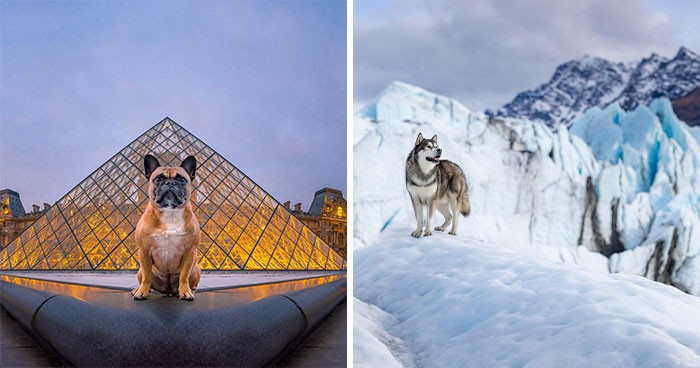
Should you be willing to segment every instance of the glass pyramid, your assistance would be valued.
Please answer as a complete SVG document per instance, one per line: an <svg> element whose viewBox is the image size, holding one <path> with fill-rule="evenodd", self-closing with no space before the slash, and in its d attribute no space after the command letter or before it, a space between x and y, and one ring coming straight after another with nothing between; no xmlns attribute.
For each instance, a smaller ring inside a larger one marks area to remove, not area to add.
<svg viewBox="0 0 700 368"><path fill-rule="evenodd" d="M195 155L198 165L192 199L202 232L199 248L199 265L204 270L340 270L346 268L345 259L315 234L283 206L229 162L193 135L170 119L165 118L112 157L57 202L0 253L0 269L29 270L136 270L138 267L134 229L147 204L147 182L143 173L143 157L149 153L155 155L163 165L178 165L187 155Z"/></svg>

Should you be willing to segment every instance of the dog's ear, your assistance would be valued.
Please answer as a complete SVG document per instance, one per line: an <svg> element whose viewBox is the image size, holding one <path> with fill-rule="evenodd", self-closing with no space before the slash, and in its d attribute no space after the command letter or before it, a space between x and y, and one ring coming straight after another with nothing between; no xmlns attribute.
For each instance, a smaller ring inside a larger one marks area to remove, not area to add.
<svg viewBox="0 0 700 368"><path fill-rule="evenodd" d="M195 178L196 164L197 166L196 160L194 156L188 156L181 164L180 166L187 172L190 178L190 180L194 180Z"/></svg>
<svg viewBox="0 0 700 368"><path fill-rule="evenodd" d="M438 144L437 139L437 135L435 135L431 138L432 142L433 140L435 144Z"/></svg>
<svg viewBox="0 0 700 368"><path fill-rule="evenodd" d="M147 179L148 180L150 180L151 175L160 165L159 161L153 156L149 154L145 156L144 161L144 172Z"/></svg>
<svg viewBox="0 0 700 368"><path fill-rule="evenodd" d="M419 136L418 134L415 144L417 147L424 139L421 132L420 134L419 132Z"/></svg>

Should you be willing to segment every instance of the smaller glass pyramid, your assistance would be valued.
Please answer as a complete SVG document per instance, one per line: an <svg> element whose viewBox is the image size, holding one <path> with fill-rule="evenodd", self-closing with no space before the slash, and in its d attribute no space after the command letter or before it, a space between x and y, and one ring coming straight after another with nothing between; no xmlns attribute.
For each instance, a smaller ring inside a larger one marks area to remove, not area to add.
<svg viewBox="0 0 700 368"><path fill-rule="evenodd" d="M187 155L194 155L199 164L193 190L192 199L202 232L199 248L199 265L204 270L340 270L346 268L346 260L254 182L203 142L170 119L165 118L112 157L57 202L16 239L0 252L0 269L27 270L134 270L138 269L134 229L147 204L147 181L142 173L143 157L149 153L155 155L163 165L178 165Z"/></svg>

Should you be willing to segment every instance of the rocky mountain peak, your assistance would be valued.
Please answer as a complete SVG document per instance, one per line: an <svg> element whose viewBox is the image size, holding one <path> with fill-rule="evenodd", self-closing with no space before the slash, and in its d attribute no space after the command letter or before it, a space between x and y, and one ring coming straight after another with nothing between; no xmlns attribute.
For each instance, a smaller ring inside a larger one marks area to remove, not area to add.
<svg viewBox="0 0 700 368"><path fill-rule="evenodd" d="M562 124L569 126L587 110L592 107L602 108L616 101L623 109L630 110L641 104L649 104L653 98L666 97L672 100L685 96L696 87L700 85L700 55L685 47L681 47L673 58L669 59L655 53L636 62L626 63L614 62L601 58L587 55L567 62L558 66L549 81L532 90L521 92L510 102L491 115L502 117L510 117L541 121L552 127Z"/></svg>
<svg viewBox="0 0 700 368"><path fill-rule="evenodd" d="M674 59L685 59L696 60L700 59L700 55L687 48L683 45L679 50Z"/></svg>

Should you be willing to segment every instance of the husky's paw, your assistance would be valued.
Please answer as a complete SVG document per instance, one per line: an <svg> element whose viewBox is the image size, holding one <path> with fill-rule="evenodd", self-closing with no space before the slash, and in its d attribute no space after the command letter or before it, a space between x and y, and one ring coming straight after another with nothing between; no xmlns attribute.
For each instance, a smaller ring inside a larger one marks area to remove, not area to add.
<svg viewBox="0 0 700 368"><path fill-rule="evenodd" d="M421 237L422 231L420 230L416 230L411 233L411 237L412 236L416 238L417 238Z"/></svg>
<svg viewBox="0 0 700 368"><path fill-rule="evenodd" d="M453 230L448 233L451 235L455 235L456 236L457 235L456 231Z"/></svg>
<svg viewBox="0 0 700 368"><path fill-rule="evenodd" d="M442 226L438 226L433 229L437 231L443 232L445 228Z"/></svg>
<svg viewBox="0 0 700 368"><path fill-rule="evenodd" d="M430 236L432 235L432 231L428 229L426 229L424 233L424 236Z"/></svg>

